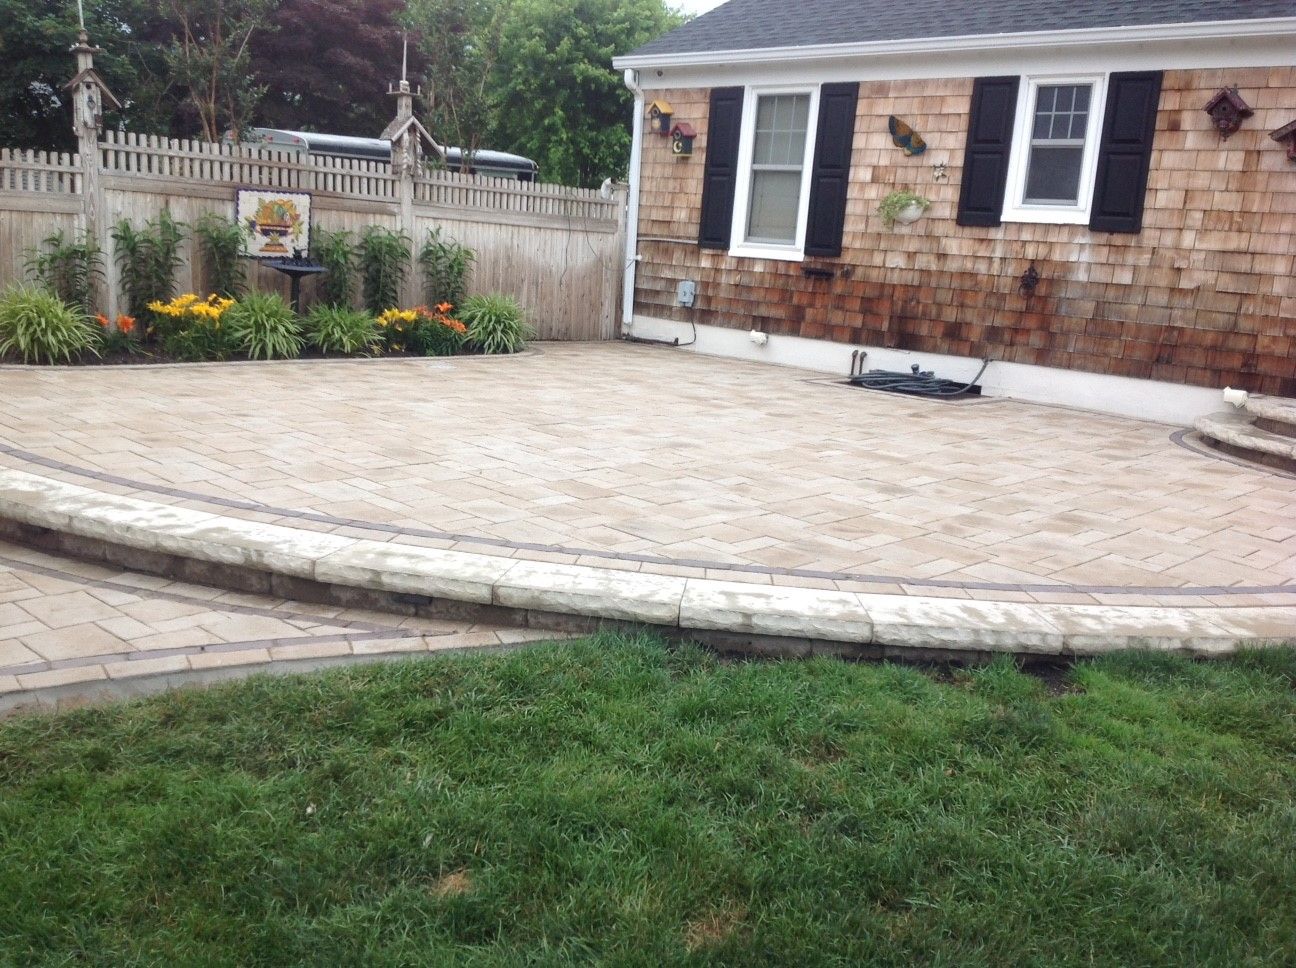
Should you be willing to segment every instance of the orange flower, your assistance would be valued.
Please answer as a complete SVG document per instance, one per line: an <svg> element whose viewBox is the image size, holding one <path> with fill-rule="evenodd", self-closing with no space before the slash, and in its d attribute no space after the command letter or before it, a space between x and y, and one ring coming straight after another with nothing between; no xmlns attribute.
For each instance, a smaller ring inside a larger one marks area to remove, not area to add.
<svg viewBox="0 0 1296 968"><path fill-rule="evenodd" d="M436 309L437 313L443 315L448 314L453 307L453 304L449 302L442 302L436 305Z"/></svg>
<svg viewBox="0 0 1296 968"><path fill-rule="evenodd" d="M95 318L101 327L106 329L110 324L109 319L102 313L100 314L96 314Z"/></svg>
<svg viewBox="0 0 1296 968"><path fill-rule="evenodd" d="M124 334L128 335L133 332L136 324L135 318L128 315L119 315L116 320L117 328Z"/></svg>

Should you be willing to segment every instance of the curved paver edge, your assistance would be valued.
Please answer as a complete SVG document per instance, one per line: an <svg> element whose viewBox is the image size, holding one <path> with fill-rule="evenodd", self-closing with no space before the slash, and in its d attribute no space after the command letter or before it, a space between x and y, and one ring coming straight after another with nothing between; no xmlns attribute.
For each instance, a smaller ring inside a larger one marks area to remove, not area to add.
<svg viewBox="0 0 1296 968"><path fill-rule="evenodd" d="M1132 647L1220 655L1244 645L1296 644L1296 609L1273 607L1166 607L1035 604L829 591L677 577L517 559L335 535L240 519L110 494L21 471L0 471L0 519L110 545L322 584L526 611L707 632L862 646L1076 656Z"/></svg>

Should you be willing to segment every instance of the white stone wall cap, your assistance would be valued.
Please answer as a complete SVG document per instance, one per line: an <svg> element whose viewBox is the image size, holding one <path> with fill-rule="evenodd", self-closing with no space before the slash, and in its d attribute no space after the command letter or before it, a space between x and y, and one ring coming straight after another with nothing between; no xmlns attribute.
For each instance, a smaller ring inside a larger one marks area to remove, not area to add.
<svg viewBox="0 0 1296 968"><path fill-rule="evenodd" d="M402 593L425 595L481 604L491 604L495 584L516 563L514 559L368 540L356 540L347 547L318 558L313 575L317 581Z"/></svg>
<svg viewBox="0 0 1296 968"><path fill-rule="evenodd" d="M680 609L681 627L868 644L874 640L874 627L867 611L855 593L689 578Z"/></svg>
<svg viewBox="0 0 1296 968"><path fill-rule="evenodd" d="M858 597L873 621L875 644L916 648L979 649L990 651L1027 651L1039 654L1060 654L1064 648L1064 637L1061 631L1038 606L1026 603L861 593Z"/></svg>
<svg viewBox="0 0 1296 968"><path fill-rule="evenodd" d="M685 589L685 578L545 562L517 561L495 585L495 603L503 606L590 616L625 621L674 626L679 623L681 599Z"/></svg>

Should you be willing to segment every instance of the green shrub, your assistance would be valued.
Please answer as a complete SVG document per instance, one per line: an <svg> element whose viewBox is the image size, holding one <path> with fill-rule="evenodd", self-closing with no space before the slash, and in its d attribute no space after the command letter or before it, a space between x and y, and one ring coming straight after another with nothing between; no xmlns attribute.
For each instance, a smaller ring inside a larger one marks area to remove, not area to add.
<svg viewBox="0 0 1296 968"><path fill-rule="evenodd" d="M527 340L534 337L534 332L525 319L524 311L513 297L500 294L470 296L459 309L458 318L468 327L467 338L470 344L488 354L516 352L524 347Z"/></svg>
<svg viewBox="0 0 1296 968"><path fill-rule="evenodd" d="M421 318L407 329L404 334L404 346L410 353L426 356L453 356L461 352L465 342L465 335L434 317L432 318Z"/></svg>
<svg viewBox="0 0 1296 968"><path fill-rule="evenodd" d="M289 304L278 294L262 293L251 293L233 306L223 315L222 322L232 346L251 359L293 358L299 355L304 343L299 320Z"/></svg>
<svg viewBox="0 0 1296 968"><path fill-rule="evenodd" d="M67 238L60 230L44 240L42 249L28 252L26 262L27 273L42 286L56 294L63 302L78 307L88 316L94 313L95 282L104 275L102 253L92 238L85 234L80 241Z"/></svg>
<svg viewBox="0 0 1296 968"><path fill-rule="evenodd" d="M220 361L229 359L237 349L227 329L218 323L201 320L196 320L162 335L159 345L165 354L178 360L189 362Z"/></svg>
<svg viewBox="0 0 1296 968"><path fill-rule="evenodd" d="M15 353L28 363L44 363L67 362L86 352L97 354L99 335L90 319L78 309L68 305L49 289L31 284L17 284L0 293L0 355Z"/></svg>
<svg viewBox="0 0 1296 968"><path fill-rule="evenodd" d="M473 250L441 234L441 229L437 228L430 233L419 254L419 262L423 275L425 300L429 306L446 301L456 307L463 302L466 294L467 273L476 256Z"/></svg>
<svg viewBox="0 0 1296 968"><path fill-rule="evenodd" d="M104 356L133 355L140 351L139 332L135 318L120 314L114 323L103 315L97 315L94 319L99 328L99 349Z"/></svg>
<svg viewBox="0 0 1296 968"><path fill-rule="evenodd" d="M314 233L312 251L314 259L327 270L319 277L318 290L319 298L324 304L340 307L350 306L355 290L355 256L350 233L346 231L331 231L316 229Z"/></svg>
<svg viewBox="0 0 1296 968"><path fill-rule="evenodd" d="M244 233L236 221L210 213L203 216L195 225L194 232L198 240L208 284L206 291L222 296L238 298L246 288L246 270L244 260L246 254Z"/></svg>
<svg viewBox="0 0 1296 968"><path fill-rule="evenodd" d="M121 281L129 312L136 317L147 317L148 303L156 301L166 302L173 296L175 274L181 262L180 245L184 238L184 225L173 220L168 210L163 210L158 219L147 223L143 229L136 229L123 219L112 230L115 258L121 270Z"/></svg>
<svg viewBox="0 0 1296 968"><path fill-rule="evenodd" d="M364 303L371 313L376 314L399 304L400 289L409 266L409 238L402 233L376 226L368 226L362 234L358 246L358 258L362 278Z"/></svg>
<svg viewBox="0 0 1296 968"><path fill-rule="evenodd" d="M303 328L307 341L323 353L368 354L377 349L381 342L381 337L376 320L366 312L333 305L320 305L313 308L305 319Z"/></svg>

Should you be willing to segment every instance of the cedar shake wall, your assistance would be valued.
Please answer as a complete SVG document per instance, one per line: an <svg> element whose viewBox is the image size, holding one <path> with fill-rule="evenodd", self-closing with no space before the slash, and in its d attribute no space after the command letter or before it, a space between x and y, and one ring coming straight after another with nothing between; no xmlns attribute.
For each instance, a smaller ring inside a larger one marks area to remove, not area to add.
<svg viewBox="0 0 1296 968"><path fill-rule="evenodd" d="M793 263L734 257L696 247L706 143L708 90L665 90L677 121L690 121L699 132L691 159L673 158L668 139L648 132L644 140L636 312L647 316L844 342L993 359L1213 387L1226 385L1296 397L1296 167L1267 132L1296 118L1296 68L1165 72L1142 231L1136 235L1091 232L1086 226L1007 223L994 229L955 225L972 79L866 82L861 85L842 257ZM1234 84L1255 112L1228 141L1221 141L1202 108L1217 89ZM920 222L888 231L875 211L880 200L896 188L911 188L934 202ZM892 113L909 123L929 144L925 155L909 158L891 143L886 121ZM700 283L696 310L674 306L676 282L690 278ZM1034 296L1019 294L1019 278L1033 261L1042 279ZM835 278L807 279L801 266L835 267ZM948 160L948 181L934 181L932 163ZM687 244L651 241L664 236Z"/></svg>

